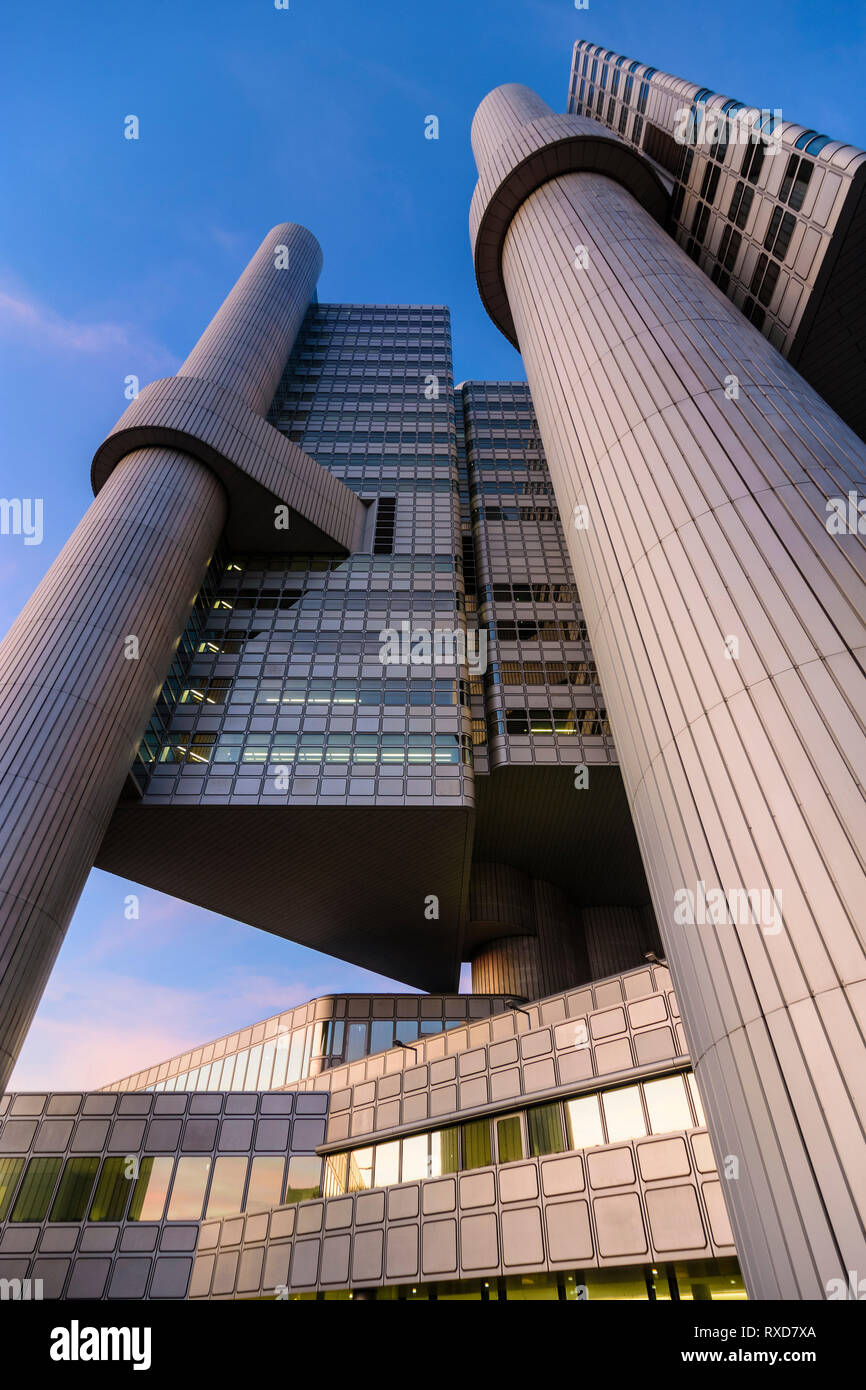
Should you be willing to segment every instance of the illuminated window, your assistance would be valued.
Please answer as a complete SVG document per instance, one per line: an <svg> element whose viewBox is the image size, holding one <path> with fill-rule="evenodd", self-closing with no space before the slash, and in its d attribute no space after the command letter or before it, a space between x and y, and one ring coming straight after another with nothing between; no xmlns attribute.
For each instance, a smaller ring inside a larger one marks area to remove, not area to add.
<svg viewBox="0 0 866 1390"><path fill-rule="evenodd" d="M609 1143L644 1136L647 1132L638 1086L618 1088L602 1094L602 1098Z"/></svg>
<svg viewBox="0 0 866 1390"><path fill-rule="evenodd" d="M657 1134L689 1128L693 1125L683 1076L675 1075L644 1083L644 1094L652 1133Z"/></svg>
<svg viewBox="0 0 866 1390"><path fill-rule="evenodd" d="M585 1148L605 1144L599 1105L598 1095L590 1095L575 1098L566 1102L566 1112L568 1123L570 1148L574 1149Z"/></svg>

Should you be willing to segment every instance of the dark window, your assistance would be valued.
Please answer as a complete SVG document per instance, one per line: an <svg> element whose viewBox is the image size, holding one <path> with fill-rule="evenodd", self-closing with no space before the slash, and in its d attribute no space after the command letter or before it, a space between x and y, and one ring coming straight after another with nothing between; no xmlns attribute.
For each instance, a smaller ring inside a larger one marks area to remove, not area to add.
<svg viewBox="0 0 866 1390"><path fill-rule="evenodd" d="M750 144L747 148L742 167L742 176L754 185L758 183L766 151L766 143L760 140Z"/></svg>
<svg viewBox="0 0 866 1390"><path fill-rule="evenodd" d="M373 550L373 554L391 554L393 550L395 523L396 501L392 498L379 498L377 506Z"/></svg>
<svg viewBox="0 0 866 1390"><path fill-rule="evenodd" d="M718 186L720 174L720 169L717 164L709 163L706 166L702 182L700 193L701 198L712 204Z"/></svg>
<svg viewBox="0 0 866 1390"><path fill-rule="evenodd" d="M736 184L729 211L729 216L738 228L744 228L746 224L754 196L754 190L741 181Z"/></svg>
<svg viewBox="0 0 866 1390"><path fill-rule="evenodd" d="M790 212L784 212L782 207L777 206L773 212L764 243L764 247L780 260L784 260L796 222L794 215Z"/></svg>

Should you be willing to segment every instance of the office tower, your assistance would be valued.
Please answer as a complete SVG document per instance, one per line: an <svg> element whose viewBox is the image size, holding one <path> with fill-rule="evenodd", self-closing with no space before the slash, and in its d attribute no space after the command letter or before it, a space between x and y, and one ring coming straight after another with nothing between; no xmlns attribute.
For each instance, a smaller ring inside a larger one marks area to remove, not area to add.
<svg viewBox="0 0 866 1390"><path fill-rule="evenodd" d="M472 125L479 180L470 216L479 292L494 321L523 352L529 383L453 381L448 310L441 306L322 304L315 294L322 254L309 231L288 223L273 229L177 376L144 388L95 455L96 501L0 649L5 747L1 1040L12 1063L91 863L400 980L424 995L326 996L118 1078L98 1092L12 1095L0 1108L0 1278L39 1281L52 1298L743 1298L738 1256L751 1296L819 1297L862 1258L859 1134L855 1127L858 856L859 538L825 529L825 501L862 480L863 445L797 372L772 299L764 337L677 242L674 182L626 115L627 138L584 115L557 116L526 87L491 92ZM73 767L46 758L57 720L82 752ZM821 265L847 263L848 202ZM808 314L826 318L818 266ZM473 995L457 994L460 962L471 960Z"/></svg>

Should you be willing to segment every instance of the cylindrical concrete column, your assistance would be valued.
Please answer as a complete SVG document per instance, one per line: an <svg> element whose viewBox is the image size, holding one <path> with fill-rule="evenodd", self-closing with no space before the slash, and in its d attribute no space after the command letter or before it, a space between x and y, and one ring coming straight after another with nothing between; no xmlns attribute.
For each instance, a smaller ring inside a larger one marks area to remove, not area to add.
<svg viewBox="0 0 866 1390"><path fill-rule="evenodd" d="M212 554L225 521L226 503L222 485L204 465L174 449L152 448L132 452L121 461L0 645L0 1090L5 1085L38 1003Z"/></svg>
<svg viewBox="0 0 866 1390"><path fill-rule="evenodd" d="M257 414L266 415L312 296L322 267L322 253L316 238L300 224L286 223L276 225L266 237L179 371L177 376L202 378L233 391Z"/></svg>
<svg viewBox="0 0 866 1390"><path fill-rule="evenodd" d="M178 449L162 445L137 448L119 460L84 518L0 646L0 1091L5 1086L107 825L228 514L224 486L204 464ZM298 224L284 223L271 230L179 373L227 387L260 416L267 411L315 287L322 256L315 238Z"/></svg>
<svg viewBox="0 0 866 1390"><path fill-rule="evenodd" d="M629 190L629 166L609 132L581 118L543 117L512 88L484 99L474 130L482 200L494 213L508 185L513 213L502 231L500 324L519 339L667 956L672 969L748 1288L757 1297L822 1298L830 1280L866 1268L866 1098L864 904L866 900L866 704L863 537L827 531L827 499L866 490L866 448L672 240ZM546 168L529 178L542 119L564 133ZM481 228L479 283L495 286L498 272ZM522 149L520 188L510 177Z"/></svg>

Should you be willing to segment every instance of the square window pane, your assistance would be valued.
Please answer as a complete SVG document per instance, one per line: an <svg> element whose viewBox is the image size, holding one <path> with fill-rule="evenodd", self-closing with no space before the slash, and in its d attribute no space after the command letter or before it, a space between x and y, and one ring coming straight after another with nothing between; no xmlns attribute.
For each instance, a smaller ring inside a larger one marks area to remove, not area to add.
<svg viewBox="0 0 866 1390"><path fill-rule="evenodd" d="M140 1161L138 1178L134 1190L127 1219L131 1221L158 1221L162 1219L174 1164L174 1157L162 1156L158 1157L146 1156Z"/></svg>
<svg viewBox="0 0 866 1390"><path fill-rule="evenodd" d="M690 1128L692 1124L691 1114L683 1077L678 1075L644 1082L644 1092L650 1123L651 1132L657 1134Z"/></svg>
<svg viewBox="0 0 866 1390"><path fill-rule="evenodd" d="M566 1102L566 1112L568 1123L570 1148L575 1149L587 1148L605 1144L599 1104L599 1097L595 1094L572 1099Z"/></svg>
<svg viewBox="0 0 866 1390"><path fill-rule="evenodd" d="M379 1187L393 1185L399 1181L399 1170L400 1148L399 1140L388 1143L376 1145L375 1152L374 1186Z"/></svg>
<svg viewBox="0 0 866 1390"><path fill-rule="evenodd" d="M211 1167L211 1158L203 1156L181 1157L178 1161L167 1214L167 1220L200 1220L207 1182Z"/></svg>
<svg viewBox="0 0 866 1390"><path fill-rule="evenodd" d="M366 1147L354 1150L349 1153L348 1191L352 1192L369 1189L373 1184L373 1147Z"/></svg>
<svg viewBox="0 0 866 1390"><path fill-rule="evenodd" d="M282 1197L282 1190L285 1161L284 1156L261 1156L253 1158L245 1209L249 1213L265 1210L280 1204Z"/></svg>
<svg viewBox="0 0 866 1390"><path fill-rule="evenodd" d="M426 1133L405 1138L402 1142L402 1182L424 1178L428 1176L428 1139Z"/></svg>
<svg viewBox="0 0 866 1390"><path fill-rule="evenodd" d="M638 1085L616 1089L602 1094L602 1098L609 1142L644 1136L647 1132Z"/></svg>
<svg viewBox="0 0 866 1390"><path fill-rule="evenodd" d="M284 1202L300 1202L320 1195L322 1172L322 1161L317 1155L294 1155L289 1160ZM283 1162L281 1157L278 1161L281 1166Z"/></svg>
<svg viewBox="0 0 866 1390"><path fill-rule="evenodd" d="M211 1218L233 1215L243 1211L243 1191L246 1178L248 1159L244 1156L222 1156L217 1158L213 1166L213 1175L207 1202L206 1217Z"/></svg>

